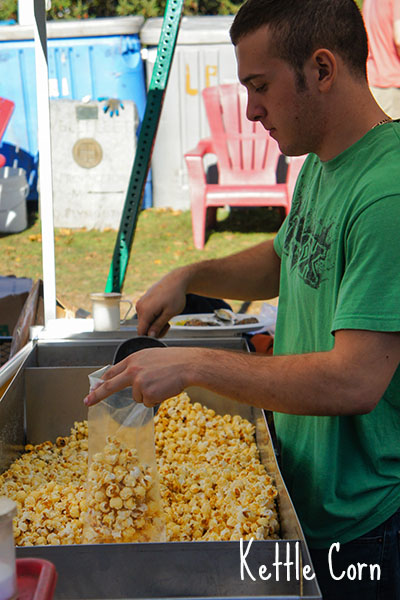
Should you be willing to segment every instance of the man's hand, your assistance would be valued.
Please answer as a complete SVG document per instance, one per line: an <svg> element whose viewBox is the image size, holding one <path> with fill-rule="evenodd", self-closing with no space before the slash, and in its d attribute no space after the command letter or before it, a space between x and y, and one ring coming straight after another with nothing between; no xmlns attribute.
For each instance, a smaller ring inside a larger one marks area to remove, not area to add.
<svg viewBox="0 0 400 600"><path fill-rule="evenodd" d="M161 337L166 334L169 328L168 320L176 315L181 313L185 306L186 302L186 282L183 274L183 270L179 269L169 273L158 282L151 287L138 301L136 305L136 309L138 320L138 335L149 335L153 337Z"/></svg>
<svg viewBox="0 0 400 600"><path fill-rule="evenodd" d="M189 370L191 361L196 361L195 356L199 349L193 348L151 348L136 352L126 358L109 369L103 376L104 383L93 389L83 401L88 406L92 406L112 394L130 386L132 387L132 396L135 401L149 407L157 405L166 399L181 393L186 388L186 376Z"/></svg>

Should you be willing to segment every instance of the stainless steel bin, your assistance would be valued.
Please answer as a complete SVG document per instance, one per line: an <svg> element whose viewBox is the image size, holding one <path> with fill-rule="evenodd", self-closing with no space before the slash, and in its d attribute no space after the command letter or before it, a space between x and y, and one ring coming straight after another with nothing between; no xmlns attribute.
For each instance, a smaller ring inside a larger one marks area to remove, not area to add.
<svg viewBox="0 0 400 600"><path fill-rule="evenodd" d="M317 583L308 571L304 577L303 571L311 562L302 531L280 473L263 411L235 402L199 388L191 388L187 391L194 401L199 401L221 413L240 414L255 423L257 443L262 461L274 479L279 492L279 506L282 539L278 541L230 542L180 542L137 544L107 544L21 547L17 549L17 557L33 557L49 559L55 566L59 576L54 598L66 599L169 598L248 598L288 599L301 598L316 600L322 598ZM21 451L25 442L36 443L68 434L73 422L87 417L87 410L81 401L88 389L87 375L96 368L110 362L119 340L87 340L39 340L27 358L0 402L0 445L1 471L5 470ZM245 340L238 338L168 340L171 345L202 345L245 350Z"/></svg>

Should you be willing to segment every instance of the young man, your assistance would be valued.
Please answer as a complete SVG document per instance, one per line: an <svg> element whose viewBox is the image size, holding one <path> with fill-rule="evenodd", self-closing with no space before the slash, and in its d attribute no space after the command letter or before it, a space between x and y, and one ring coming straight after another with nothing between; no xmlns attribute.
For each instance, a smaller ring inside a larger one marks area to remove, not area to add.
<svg viewBox="0 0 400 600"><path fill-rule="evenodd" d="M139 334L164 335L171 317L182 311L188 291L215 297L246 300L280 297L273 358L200 348L149 349L133 355L109 370L104 383L84 401L90 405L131 384L134 400L152 406L194 384L274 412L284 475L306 536L325 598L400 599L400 562L398 541L400 493L400 306L398 300L400 197L398 173L400 161L400 124L392 121L375 102L366 79L367 40L362 18L353 0L248 0L237 14L230 33L236 49L239 78L248 91L248 119L260 121L288 156L310 153L298 178L291 212L275 239L223 259L199 262L170 272L138 301ZM347 576L348 564L380 565L381 580L371 580L368 567L354 580ZM342 544L339 551L328 553L334 543Z"/></svg>

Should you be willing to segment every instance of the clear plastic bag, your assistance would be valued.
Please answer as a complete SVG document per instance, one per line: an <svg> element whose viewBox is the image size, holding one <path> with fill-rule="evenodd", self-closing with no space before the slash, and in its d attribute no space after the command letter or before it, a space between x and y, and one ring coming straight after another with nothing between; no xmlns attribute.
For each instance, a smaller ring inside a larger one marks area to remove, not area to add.
<svg viewBox="0 0 400 600"><path fill-rule="evenodd" d="M83 535L85 543L163 542L166 538L155 453L153 410L133 401L131 388L126 388L88 409L89 457L87 488L87 509ZM96 388L100 383L100 378L109 367L106 367L89 375L90 389Z"/></svg>
<svg viewBox="0 0 400 600"><path fill-rule="evenodd" d="M260 312L260 316L265 324L262 331L267 331L270 335L274 336L275 334L276 323L277 315L277 311L278 307L267 302L265 302L261 305ZM260 334L260 331L256 332Z"/></svg>

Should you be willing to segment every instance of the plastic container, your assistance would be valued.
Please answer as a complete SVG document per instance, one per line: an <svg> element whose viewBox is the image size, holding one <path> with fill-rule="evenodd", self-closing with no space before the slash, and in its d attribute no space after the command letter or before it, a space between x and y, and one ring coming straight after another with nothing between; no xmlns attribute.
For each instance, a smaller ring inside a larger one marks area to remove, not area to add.
<svg viewBox="0 0 400 600"><path fill-rule="evenodd" d="M122 100L132 100L135 104L140 122L145 111L146 95L144 70L138 33L144 21L143 17L130 16L100 19L90 19L79 21L56 21L47 23L50 98L82 100L84 97L95 101L99 98L118 98ZM0 56L0 76L2 96L15 102L15 110L4 138L5 142L30 154L34 162L38 152L35 60L33 26L10 25L1 27ZM8 165L13 165L6 151L0 150L6 156ZM30 198L38 197L36 190L32 187ZM146 195L151 194L151 189L146 189ZM151 205L151 198L146 202Z"/></svg>
<svg viewBox="0 0 400 600"><path fill-rule="evenodd" d="M15 598L16 590L16 560L13 533L12 520L16 514L17 510L15 502L5 496L1 496L0 499L0 600L9 600Z"/></svg>
<svg viewBox="0 0 400 600"><path fill-rule="evenodd" d="M5 233L15 233L25 230L27 226L27 212L26 199L28 195L29 189L24 169L20 168L4 167L0 169L0 232Z"/></svg>
<svg viewBox="0 0 400 600"><path fill-rule="evenodd" d="M57 579L57 573L54 565L49 561L43 559L31 558L18 558L16 561L16 567L18 598L20 600L51 600L53 597Z"/></svg>
<svg viewBox="0 0 400 600"><path fill-rule="evenodd" d="M153 187L153 205L157 207L169 206L184 210L190 208L187 168L184 159L184 153L195 147L200 139L209 135L209 130L201 95L201 91L206 87L238 81L235 54L229 35L229 30L234 16L186 16L182 19L162 112L152 157ZM148 83L150 81L157 54L157 46L161 31L162 18L153 18L147 20L140 32L141 46L147 46L146 67ZM211 159L208 164L215 163L215 159Z"/></svg>

